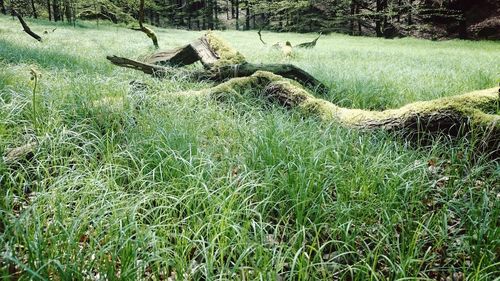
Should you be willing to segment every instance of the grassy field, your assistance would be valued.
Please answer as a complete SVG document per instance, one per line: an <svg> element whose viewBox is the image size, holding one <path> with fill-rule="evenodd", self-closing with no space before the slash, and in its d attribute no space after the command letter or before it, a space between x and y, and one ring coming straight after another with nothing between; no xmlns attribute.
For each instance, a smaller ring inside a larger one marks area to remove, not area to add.
<svg viewBox="0 0 500 281"><path fill-rule="evenodd" d="M138 58L154 51L144 34L117 27L84 23L75 28L41 21L29 22L37 33L49 30L41 44L24 34L18 22L8 17L0 17L0 153L33 141L39 144L32 159L13 166L0 161L0 275L25 280L167 280L319 280L493 280L500 277L500 163L474 153L465 139L451 143L437 140L427 147L417 147L383 132L364 133L329 124L266 104L255 97L242 97L222 103L214 101L202 102L173 93L212 86L208 83L191 83L181 76L161 81L138 72L112 66L104 57L112 54ZM497 85L500 77L500 42L453 41L435 42L413 39L385 40L332 34L322 38L314 50L297 51L291 59L260 43L255 32L217 32L253 62L290 62L300 66L333 88L327 99L347 107L377 109L394 108L413 101L433 99ZM203 33L158 28L161 49L181 46ZM294 44L310 40L315 35L263 33L269 43L289 40ZM30 71L32 67L41 73L35 93ZM134 80L147 84L146 88L135 88L129 83ZM161 95L165 100L159 104L154 97Z"/></svg>

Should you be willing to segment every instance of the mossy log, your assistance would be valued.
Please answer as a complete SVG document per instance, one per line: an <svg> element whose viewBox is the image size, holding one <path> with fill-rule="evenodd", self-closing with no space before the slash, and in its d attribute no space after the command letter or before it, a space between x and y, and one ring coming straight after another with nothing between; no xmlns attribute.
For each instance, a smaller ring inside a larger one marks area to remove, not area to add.
<svg viewBox="0 0 500 281"><path fill-rule="evenodd" d="M209 33L197 42L163 55L153 56L145 63L117 57L107 57L110 61L118 65L135 69L158 76L167 74L171 69L158 64L174 65L186 65L200 60L206 70L192 74L198 79L230 80L212 88L191 94L196 96L207 95L214 96L219 99L238 91L249 90L260 93L269 100L288 108L295 108L309 115L313 115L325 121L338 123L348 127L364 130L382 129L392 132L400 132L406 135L419 136L423 133L435 134L440 133L450 136L475 136L471 139L479 140L481 147L492 151L497 159L500 151L500 117L499 113L500 95L497 88L489 89L456 96L427 101L413 103L398 109L379 111L343 108L323 99L317 98L309 91L327 92L328 88L308 73L292 65L272 64L257 65L246 62L243 56L211 33Z"/></svg>
<svg viewBox="0 0 500 281"><path fill-rule="evenodd" d="M221 81L225 80L229 77L235 78L236 77L244 77L249 76L259 71L270 72L295 81L308 88L309 89L321 94L325 94L329 92L329 89L320 81L305 71L291 64L258 64L244 63L244 64L224 66L219 68L211 73L211 80Z"/></svg>
<svg viewBox="0 0 500 281"><path fill-rule="evenodd" d="M381 129L392 132L397 132L409 136L428 134L434 135L440 133L454 137L467 135L475 137L482 149L486 149L498 158L500 151L500 117L497 113L500 107L500 94L498 88L494 88L472 92L460 95L431 100L412 103L397 109L377 111L343 108L323 99L317 98L296 82L269 72L259 71L248 77L232 79L213 88L191 93L195 96L208 95L219 100L235 92L244 92L248 89L258 93L271 102L276 103L287 108L297 109L307 115L316 117L327 122L336 122L344 126L364 130Z"/></svg>
<svg viewBox="0 0 500 281"><path fill-rule="evenodd" d="M192 73L191 77L198 80L207 79L215 81L224 81L236 77L242 77L251 75L258 71L268 71L287 78L295 80L310 89L323 94L330 90L324 84L305 71L291 64L256 64L248 63L243 55L236 51L225 42L209 31L207 34L187 45L173 50L159 52L150 56L143 62L115 56L109 56L106 58L116 65L142 71L148 74L160 77L169 72L169 69L163 66L176 67L182 67L200 61L206 72L196 72Z"/></svg>

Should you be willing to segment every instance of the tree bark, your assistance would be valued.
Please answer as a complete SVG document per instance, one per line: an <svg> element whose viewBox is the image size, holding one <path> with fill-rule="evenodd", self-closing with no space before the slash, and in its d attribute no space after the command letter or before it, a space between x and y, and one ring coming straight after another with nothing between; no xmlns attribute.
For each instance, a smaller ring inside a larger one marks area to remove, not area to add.
<svg viewBox="0 0 500 281"><path fill-rule="evenodd" d="M381 37L383 36L382 27L382 18L381 14L383 10L382 4L383 0L376 0L376 10L377 14L375 18L375 27L376 35L377 37Z"/></svg>
<svg viewBox="0 0 500 281"><path fill-rule="evenodd" d="M5 5L4 0L0 0L0 12L5 15L7 14L6 8Z"/></svg>
<svg viewBox="0 0 500 281"><path fill-rule="evenodd" d="M246 7L246 11L245 24L245 28L246 30L250 30L250 17L251 19L250 10L251 12L250 8L250 5L248 0L245 1Z"/></svg>
<svg viewBox="0 0 500 281"><path fill-rule="evenodd" d="M37 19L38 17L35 5L34 0L31 0L31 4L32 12L34 18Z"/></svg>
<svg viewBox="0 0 500 281"><path fill-rule="evenodd" d="M60 6L58 0L53 0L53 17L55 22L61 20L61 15Z"/></svg>
<svg viewBox="0 0 500 281"><path fill-rule="evenodd" d="M71 23L73 19L72 18L71 5L70 0L65 0L64 3L64 11L67 22Z"/></svg>
<svg viewBox="0 0 500 281"><path fill-rule="evenodd" d="M234 11L235 9L235 16L236 24L235 29L238 30L239 30L239 0L235 0Z"/></svg>
<svg viewBox="0 0 500 281"><path fill-rule="evenodd" d="M51 8L51 4L50 0L47 0L47 9L49 20L50 21L52 21L52 15Z"/></svg>
<svg viewBox="0 0 500 281"><path fill-rule="evenodd" d="M13 8L13 13L19 20L22 26L24 31L28 34L35 39L40 42L42 41L42 38L31 30L20 14L14 9Z"/></svg>

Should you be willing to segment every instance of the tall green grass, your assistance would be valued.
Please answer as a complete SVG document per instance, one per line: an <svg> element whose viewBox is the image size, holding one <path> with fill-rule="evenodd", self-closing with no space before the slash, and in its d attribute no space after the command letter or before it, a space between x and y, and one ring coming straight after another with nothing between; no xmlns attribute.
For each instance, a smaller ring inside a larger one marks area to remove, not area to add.
<svg viewBox="0 0 500 281"><path fill-rule="evenodd" d="M35 140L39 145L32 158L12 166L0 161L0 242L0 275L28 279L90 280L160 280L170 278L199 280L396 280L435 279L470 280L493 280L499 277L500 164L473 152L466 139L450 143L441 139L421 148L381 132L368 134L324 123L269 105L245 93L223 103L180 98L175 92L208 87L211 83L192 83L179 77L173 80L157 80L138 72L117 68L107 63L104 56L112 54L138 58L153 51L145 34L111 26L82 23L77 28L61 25L40 44L21 32L17 22L0 16L0 153ZM500 43L496 42L476 42L456 41L434 42L412 39L383 40L332 34L321 38L316 49L296 51L292 58L285 58L271 48L260 44L254 32L223 32L219 33L253 62L290 62L301 66L333 88L326 98L344 106L381 109L492 86L499 82ZM158 29L161 48L178 47L202 33ZM310 40L311 35L264 33L267 42L290 40L294 44ZM36 94L36 131L33 122L33 85L29 72L32 67L41 73ZM29 23L37 33L55 26L51 23L36 21ZM130 81L143 82L145 87L136 86Z"/></svg>

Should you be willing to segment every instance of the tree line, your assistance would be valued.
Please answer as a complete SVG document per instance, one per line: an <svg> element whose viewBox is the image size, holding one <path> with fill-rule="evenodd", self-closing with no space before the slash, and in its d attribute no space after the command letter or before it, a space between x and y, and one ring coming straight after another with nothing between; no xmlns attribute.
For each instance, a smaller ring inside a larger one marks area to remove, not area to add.
<svg viewBox="0 0 500 281"><path fill-rule="evenodd" d="M478 38L499 39L500 21L498 14L500 7L500 1L493 0L314 0L145 0L145 21L154 26L183 28L195 30L208 29L234 29L239 30L264 29L282 32L288 31L297 32L339 32L354 35L364 35L391 38L401 36L413 36L434 39L455 37L466 39ZM139 16L139 0L0 0L1 13L7 14L10 9L15 8L25 16L40 17L55 21L73 22L77 19L96 20L105 20L117 23L135 23Z"/></svg>

